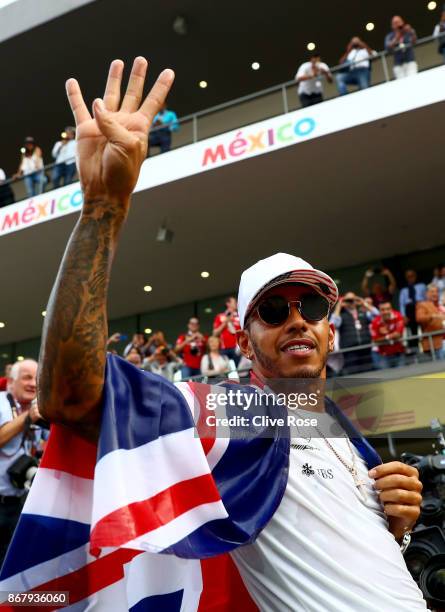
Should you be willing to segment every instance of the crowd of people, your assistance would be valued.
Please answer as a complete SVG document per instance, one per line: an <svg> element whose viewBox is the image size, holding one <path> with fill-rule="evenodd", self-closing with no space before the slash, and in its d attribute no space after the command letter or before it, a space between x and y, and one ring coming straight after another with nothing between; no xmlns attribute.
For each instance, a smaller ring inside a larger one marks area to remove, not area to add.
<svg viewBox="0 0 445 612"><path fill-rule="evenodd" d="M439 333L445 326L445 265L440 264L435 270L431 281L428 285L418 280L416 271L409 269L404 272L405 284L399 290L395 277L388 268L377 267L366 271L361 282L361 296L352 291L345 291L330 314L330 322L336 329L335 352L328 357L328 371L330 376L343 375L401 366L414 361L445 358L444 341L445 334ZM211 336L201 330L199 318L195 316L190 317L183 333L172 343L167 340L165 332L158 330L149 335L141 332L135 333L122 351L122 355L126 360L140 368L160 375L171 381L205 377L212 382L230 376L234 377L248 373L251 363L240 354L237 342L237 332L240 328L236 298L230 295L225 302L225 309L214 317ZM116 346L127 339L126 334L115 332L108 340L108 351L117 353Z"/></svg>
<svg viewBox="0 0 445 612"><path fill-rule="evenodd" d="M339 67L334 75L339 95L348 94L350 85L360 90L368 88L370 84L372 65L372 61L378 54L364 41L359 36L353 36L339 60ZM393 72L396 79L402 78L417 73L418 65L416 61L414 45L417 41L417 34L414 28L400 16L396 15L391 19L391 30L386 36L384 42L384 49L393 56ZM302 107L314 105L323 101L323 86L325 81L332 83L334 78L328 65L322 61L320 53L314 51L307 62L301 64L295 76L298 87L298 93ZM445 9L438 23L434 29L433 35L439 39L438 50L445 60Z"/></svg>
<svg viewBox="0 0 445 612"><path fill-rule="evenodd" d="M43 151L33 136L26 137L20 150L20 159L18 168L12 179L16 180L22 178L28 198L33 197L42 193L48 189L55 189L70 184L77 179L76 168L76 131L74 127L68 126L61 132L60 139L55 142L51 152L52 164L45 167ZM170 151L172 134L179 129L179 123L175 112L170 110L165 103L159 113L155 116L150 136L150 147L159 147L160 153ZM14 203L16 198L4 171L0 168L0 207Z"/></svg>
<svg viewBox="0 0 445 612"><path fill-rule="evenodd" d="M48 188L54 189L71 183L76 179L76 168L75 161L76 153L75 128L68 125L52 148L52 164L49 169L44 166L44 156L41 148L32 136L26 136L22 147L19 166L12 179L22 178L29 198L40 194ZM335 81L340 95L348 94L350 85L361 90L370 86L372 59L378 54L369 45L358 36L353 36L339 60L340 68L335 74ZM418 69L414 46L417 40L416 30L400 16L393 16L391 23L391 30L385 38L384 47L393 57L394 78L401 78L416 73ZM303 108L323 101L323 81L334 82L334 77L318 51L312 53L309 59L300 66L295 76L300 101ZM173 133L178 131L180 127L177 114L164 103L159 113L155 116L150 135L150 147L159 149L160 153L168 152L171 148ZM5 173L0 167L0 208L15 202L15 194ZM445 10L443 10L439 21L434 30L433 35L438 38L438 52L445 58Z"/></svg>

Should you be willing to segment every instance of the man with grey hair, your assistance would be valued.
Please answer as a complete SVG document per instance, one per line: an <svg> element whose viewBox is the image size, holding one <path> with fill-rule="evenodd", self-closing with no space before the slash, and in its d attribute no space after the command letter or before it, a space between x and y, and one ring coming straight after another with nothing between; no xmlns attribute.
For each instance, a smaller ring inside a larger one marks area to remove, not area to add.
<svg viewBox="0 0 445 612"><path fill-rule="evenodd" d="M32 444L39 443L41 436L41 430L33 430L34 440L29 444L27 438L31 424L36 422L41 416L35 403L37 389L36 385L37 367L37 362L29 359L14 363L9 373L7 391L0 393L0 566L4 557L22 508L25 497L25 489L14 486L9 477L8 470L21 455L30 452Z"/></svg>

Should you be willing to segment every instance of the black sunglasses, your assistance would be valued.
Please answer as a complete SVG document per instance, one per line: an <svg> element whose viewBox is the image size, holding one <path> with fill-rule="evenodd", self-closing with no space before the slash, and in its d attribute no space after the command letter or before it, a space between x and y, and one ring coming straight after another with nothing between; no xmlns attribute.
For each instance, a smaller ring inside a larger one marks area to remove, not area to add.
<svg viewBox="0 0 445 612"><path fill-rule="evenodd" d="M308 321L320 321L328 315L330 309L329 302L319 294L315 293L309 293L304 295L298 300L293 300L289 301L283 297L278 295L269 297L260 302L256 309L260 319L267 325L282 325L288 318L291 311L291 305L295 304L297 309L303 318Z"/></svg>

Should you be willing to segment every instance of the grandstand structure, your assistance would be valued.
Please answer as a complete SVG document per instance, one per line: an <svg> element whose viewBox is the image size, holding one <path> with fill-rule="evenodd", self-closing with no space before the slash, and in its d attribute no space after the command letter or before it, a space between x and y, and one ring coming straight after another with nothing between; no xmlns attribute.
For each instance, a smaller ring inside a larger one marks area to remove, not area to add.
<svg viewBox="0 0 445 612"><path fill-rule="evenodd" d="M90 2L65 2L66 12L46 16L45 23L29 23L29 30L1 36L0 52L17 59L20 75L24 69L24 48L37 49L33 75L16 78L10 65L3 74L10 113L17 112L3 130L0 165L12 174L22 136L32 133L48 154L62 127L71 121L62 88L65 77L78 75L90 98L101 94L102 85L95 77L115 55L126 59L140 53L153 57L154 71L166 64L176 69L178 76L170 104L184 118L170 152L151 157L145 161L114 267L110 295L110 333L117 331L129 335L136 331L163 329L171 342L184 330L188 316L199 315L204 332L210 330L215 314L223 309L225 295L236 294L240 272L258 259L279 251L298 254L338 278L340 290L358 290L365 269L385 264L401 281L404 268L413 267L427 280L437 262L445 259L445 240L442 227L443 154L445 95L445 68L431 34L435 17L417 2L362 3L349 12L332 7L341 18L333 33L330 23L334 14L320 18L310 9L296 21L281 15L280 28L272 29L266 47L258 15L249 13L255 27L230 49L228 16L213 13L196 2L151 3L150 15L130 0L125 6L133 21L119 25L118 3ZM0 259L5 264L0 302L0 367L20 356L37 356L42 323L48 297L67 239L78 216L83 198L77 183L28 199L18 182L13 184L17 202L0 209ZM392 58L381 52L372 62L372 88L339 98L334 85L326 87L325 103L301 109L292 76L305 56L305 43L316 36L331 65L335 65L348 39L372 17L378 26L372 33L358 32L381 51L391 14L402 10L423 38L415 49L420 73L402 80L392 80ZM189 32L179 36L171 27L182 6ZM421 374L442 372L440 363L424 365ZM210 57L202 58L211 34L216 37ZM249 59L262 61L258 76L250 70ZM196 84L203 77L209 81L208 91L202 92ZM273 9L259 1L257 10L263 16ZM427 416L413 424L419 429L427 427ZM239 7L241 23L248 19L245 8ZM46 92L39 83L39 75L45 74ZM223 54L228 68L220 69ZM421 372L411 369L406 376Z"/></svg>

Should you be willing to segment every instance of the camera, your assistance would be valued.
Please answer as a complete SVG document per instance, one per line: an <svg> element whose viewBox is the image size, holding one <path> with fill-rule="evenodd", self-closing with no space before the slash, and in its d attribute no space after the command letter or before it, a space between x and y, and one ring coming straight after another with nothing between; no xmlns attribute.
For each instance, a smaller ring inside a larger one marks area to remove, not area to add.
<svg viewBox="0 0 445 612"><path fill-rule="evenodd" d="M419 477L423 484L423 498L421 506L421 514L417 524L411 535L411 542L404 554L407 567L429 604L438 608L445 608L445 440L442 427L438 419L433 419L431 423L431 430L437 433L437 439L438 449L434 443L435 454L424 456L416 455L412 453L402 453L401 457L402 461L417 468L419 472Z"/></svg>
<svg viewBox="0 0 445 612"><path fill-rule="evenodd" d="M38 462L34 457L24 454L23 454L8 468L7 472L13 486L19 489L29 490L31 486L38 469Z"/></svg>
<svg viewBox="0 0 445 612"><path fill-rule="evenodd" d="M195 345L191 345L190 352L191 355L196 356L198 355L200 351L199 352L199 347L198 347Z"/></svg>

